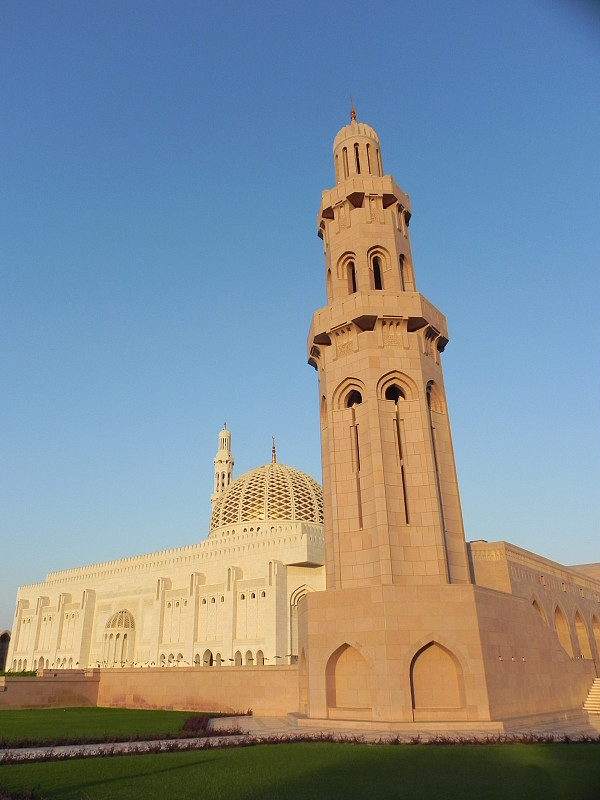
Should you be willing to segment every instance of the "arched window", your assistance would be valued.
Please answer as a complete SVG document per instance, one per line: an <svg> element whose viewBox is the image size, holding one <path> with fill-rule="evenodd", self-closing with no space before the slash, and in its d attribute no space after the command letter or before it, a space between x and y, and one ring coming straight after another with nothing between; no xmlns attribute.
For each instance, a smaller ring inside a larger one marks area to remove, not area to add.
<svg viewBox="0 0 600 800"><path fill-rule="evenodd" d="M405 291L405 257L402 253L399 258L399 264L400 286L402 291Z"/></svg>
<svg viewBox="0 0 600 800"><path fill-rule="evenodd" d="M264 664L264 654L262 650L258 650L256 656L256 665L259 666L263 666Z"/></svg>
<svg viewBox="0 0 600 800"><path fill-rule="evenodd" d="M344 147L342 152L343 160L344 178L347 178L349 173L347 148L345 147Z"/></svg>
<svg viewBox="0 0 600 800"><path fill-rule="evenodd" d="M382 280L381 263L379 257L374 257L373 262L373 271L374 287L376 290L380 290L383 288L382 284Z"/></svg>
<svg viewBox="0 0 600 800"><path fill-rule="evenodd" d="M130 655L133 659L135 628L135 623L133 615L127 609L123 609L112 615L106 624L105 628L103 660L108 666L123 665L130 661Z"/></svg>
<svg viewBox="0 0 600 800"><path fill-rule="evenodd" d="M354 261L350 261L347 268L348 272L348 288L349 294L357 293L357 279L355 265Z"/></svg>
<svg viewBox="0 0 600 800"><path fill-rule="evenodd" d="M356 174L360 174L361 170L360 169L360 164L359 147L358 143L354 143L354 154L355 160Z"/></svg>
<svg viewBox="0 0 600 800"><path fill-rule="evenodd" d="M386 388L385 393L385 399L392 401L396 404L401 400L405 400L405 395L401 388L396 384L391 384Z"/></svg>
<svg viewBox="0 0 600 800"><path fill-rule="evenodd" d="M236 651L234 658L235 667L236 666L242 666L242 656L240 651Z"/></svg>
<svg viewBox="0 0 600 800"><path fill-rule="evenodd" d="M367 170L370 175L371 173L371 161L370 146L367 142L366 148L367 166Z"/></svg>
<svg viewBox="0 0 600 800"><path fill-rule="evenodd" d="M351 408L362 403L362 397L361 393L357 390L353 390L349 392L349 393L346 399L346 407Z"/></svg>
<svg viewBox="0 0 600 800"><path fill-rule="evenodd" d="M251 651L247 650L245 658L246 662L246 666L252 666L254 663L253 655Z"/></svg>

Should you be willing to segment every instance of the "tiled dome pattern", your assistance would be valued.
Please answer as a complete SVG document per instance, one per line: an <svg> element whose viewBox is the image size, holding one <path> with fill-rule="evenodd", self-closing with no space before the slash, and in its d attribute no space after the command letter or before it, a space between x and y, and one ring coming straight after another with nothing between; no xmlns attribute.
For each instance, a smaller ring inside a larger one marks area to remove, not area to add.
<svg viewBox="0 0 600 800"><path fill-rule="evenodd" d="M300 471L279 463L270 463L247 472L235 480L215 505L211 518L210 531L231 524L277 520L310 522L323 524L323 500L322 489L312 477Z"/></svg>
<svg viewBox="0 0 600 800"><path fill-rule="evenodd" d="M123 629L135 629L135 624L134 619L130 612L126 610L120 610L110 618L106 625L106 629L116 629L114 628Z"/></svg>

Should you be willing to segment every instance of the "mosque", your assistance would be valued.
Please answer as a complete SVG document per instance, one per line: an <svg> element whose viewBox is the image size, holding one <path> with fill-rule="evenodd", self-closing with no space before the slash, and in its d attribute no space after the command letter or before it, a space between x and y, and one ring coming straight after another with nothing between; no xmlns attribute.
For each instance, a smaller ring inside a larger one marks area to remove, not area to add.
<svg viewBox="0 0 600 800"><path fill-rule="evenodd" d="M370 126L357 122L353 109L350 122L338 132L333 144L335 186L323 192L316 226L324 248L327 305L315 312L308 336L308 361L317 371L323 476L323 489L308 475L277 462L274 446L271 462L234 479L230 431L220 431L208 539L191 546L49 574L45 582L20 588L7 664L14 670L37 668L40 681L55 680L40 703L57 696L56 681L63 676L62 691L86 681L96 686L91 703L145 707L240 707L245 701L259 713L294 714L296 719L361 724L398 723L496 725L581 712L600 665L600 564L566 567L505 542L465 541L441 362L448 339L445 317L417 291L409 235L410 199L383 170L379 137ZM185 674L185 688L170 679ZM10 703L8 683L0 707Z"/></svg>
<svg viewBox="0 0 600 800"><path fill-rule="evenodd" d="M208 538L195 545L48 574L45 583L19 589L11 663L12 669L71 669L79 667L181 666L278 665L298 662L298 602L307 592L325 590L322 489L316 481L306 474L277 462L274 444L271 463L249 471L234 481L230 431L226 427L219 433L219 447L215 460L215 481Z"/></svg>

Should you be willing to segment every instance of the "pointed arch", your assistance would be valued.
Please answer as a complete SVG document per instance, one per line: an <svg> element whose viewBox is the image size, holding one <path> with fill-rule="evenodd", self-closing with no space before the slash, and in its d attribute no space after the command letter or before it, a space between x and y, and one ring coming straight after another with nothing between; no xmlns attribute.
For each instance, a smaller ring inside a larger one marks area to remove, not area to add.
<svg viewBox="0 0 600 800"><path fill-rule="evenodd" d="M328 660L326 667L326 689L327 705L331 716L332 710L337 709L339 714L332 713L334 717L347 713L351 716L357 712L370 712L372 708L369 667L363 655L354 647L346 642L334 651Z"/></svg>
<svg viewBox="0 0 600 800"><path fill-rule="evenodd" d="M386 288L384 285L384 274L389 271L391 261L389 251L378 245L370 248L367 252L367 260L371 277L371 289L380 290Z"/></svg>
<svg viewBox="0 0 600 800"><path fill-rule="evenodd" d="M352 393L357 393L363 402L365 398L365 386L363 382L357 378L349 377L342 381L333 392L333 407L336 409L344 409L350 407L349 404L355 395Z"/></svg>
<svg viewBox="0 0 600 800"><path fill-rule="evenodd" d="M298 662L298 602L306 595L314 591L313 587L303 584L295 589L290 596L290 613L289 617L290 621L290 663L294 664Z"/></svg>
<svg viewBox="0 0 600 800"><path fill-rule="evenodd" d="M442 414L446 414L446 407L443 392L435 381L429 381L427 385L427 393L428 403L431 411Z"/></svg>
<svg viewBox="0 0 600 800"><path fill-rule="evenodd" d="M591 623L592 637L595 644L596 650L596 658L600 660L600 622L594 613L591 619Z"/></svg>
<svg viewBox="0 0 600 800"><path fill-rule="evenodd" d="M572 646L570 633L566 617L559 604L556 604L553 615L554 621L554 626L561 646L566 653L571 657L574 655Z"/></svg>
<svg viewBox="0 0 600 800"><path fill-rule="evenodd" d="M377 396L381 399L394 399L387 396L395 386L400 391L404 399L408 400L415 399L418 395L417 385L410 377L399 371L394 370L384 374L378 381L377 386Z"/></svg>
<svg viewBox="0 0 600 800"><path fill-rule="evenodd" d="M458 709L465 708L464 678L462 669L459 661L452 651L445 647L435 640L431 640L414 655L410 667L410 680L413 711L425 710Z"/></svg>
<svg viewBox="0 0 600 800"><path fill-rule="evenodd" d="M531 602L532 608L538 613L539 617L544 624L547 624L547 620L541 604L539 600L536 595L533 595Z"/></svg>
<svg viewBox="0 0 600 800"><path fill-rule="evenodd" d="M576 610L574 618L574 623L576 639L578 644L578 648L575 656L587 659L593 659L588 629L579 610Z"/></svg>
<svg viewBox="0 0 600 800"><path fill-rule="evenodd" d="M326 427L327 423L327 403L325 395L321 396L320 409L320 423L322 428Z"/></svg>
<svg viewBox="0 0 600 800"><path fill-rule="evenodd" d="M346 282L347 288L347 294L352 294L356 292L358 288L356 265L356 257L355 253L348 251L339 258L337 264L337 277L339 281Z"/></svg>

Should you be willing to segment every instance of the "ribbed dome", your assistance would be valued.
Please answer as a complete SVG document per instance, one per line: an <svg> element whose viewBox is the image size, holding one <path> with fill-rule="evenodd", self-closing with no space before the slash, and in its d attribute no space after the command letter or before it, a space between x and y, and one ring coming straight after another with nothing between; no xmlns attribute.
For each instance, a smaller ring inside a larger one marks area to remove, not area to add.
<svg viewBox="0 0 600 800"><path fill-rule="evenodd" d="M379 146L379 137L372 127L364 123L353 122L348 125L344 126L337 134L334 140L333 147L334 151L339 145L339 144L347 139L354 139L358 137L364 137L372 140Z"/></svg>
<svg viewBox="0 0 600 800"><path fill-rule="evenodd" d="M302 521L323 524L323 496L321 487L312 477L296 469L277 463L270 463L245 473L234 481L214 506L210 524L210 531L228 525L247 522L284 521Z"/></svg>

